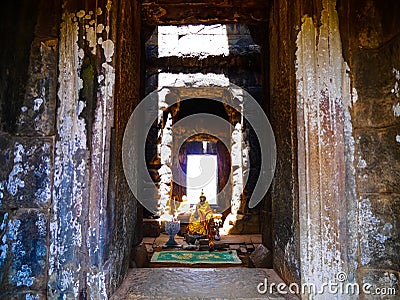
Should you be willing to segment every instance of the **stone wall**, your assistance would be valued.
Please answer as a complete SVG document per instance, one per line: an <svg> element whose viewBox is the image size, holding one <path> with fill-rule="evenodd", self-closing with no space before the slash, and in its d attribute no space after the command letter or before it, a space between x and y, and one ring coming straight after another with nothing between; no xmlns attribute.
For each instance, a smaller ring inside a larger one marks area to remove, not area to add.
<svg viewBox="0 0 400 300"><path fill-rule="evenodd" d="M380 286L396 287L399 294L400 266L400 238L399 234L400 214L400 189L398 183L400 179L400 95L399 91L400 75L400 20L397 13L400 9L400 3L396 1L370 1L353 1L349 3L340 2L339 8L340 24L345 59L349 64L353 87L357 94L357 98L350 112L353 126L355 182L356 201L353 209L358 212L353 217L353 224L359 224L348 228L350 232L357 231L359 251L357 257L357 276L360 283L372 282Z"/></svg>
<svg viewBox="0 0 400 300"><path fill-rule="evenodd" d="M1 4L3 13L1 31L2 48L1 52L0 117L0 216L1 220L0 231L0 298L5 299L32 299L45 298L47 289L49 245L49 225L51 214L54 159L55 114L56 100L58 50L59 9L60 5L58 1L16 1Z"/></svg>
<svg viewBox="0 0 400 300"><path fill-rule="evenodd" d="M19 1L2 5L8 13L3 19L1 36L4 47L1 53L0 118L0 160L2 167L0 173L0 299L82 298L105 299L122 281L129 265L132 246L140 242L141 234L134 234L138 214L135 200L129 190L123 172L121 157L122 141L125 125L135 104L140 100L140 77L131 80L132 71L140 66L140 43L133 42L139 40L140 24L138 4L134 2L98 1L95 5L72 0L62 2L56 1ZM118 101L114 101L115 86L119 86ZM114 106L118 108L118 113L114 115Z"/></svg>
<svg viewBox="0 0 400 300"><path fill-rule="evenodd" d="M271 122L277 139L278 157L275 181L272 186L272 207L274 222L274 267L286 281L311 282L318 284L322 280L334 279L337 272L345 271L349 282L367 283L385 288L398 287L399 278L398 199L397 178L399 167L399 126L398 122L399 45L398 18L391 12L398 11L398 2L358 1L347 2L319 1L307 4L302 1L292 2L276 1L272 4L270 33L271 91Z"/></svg>

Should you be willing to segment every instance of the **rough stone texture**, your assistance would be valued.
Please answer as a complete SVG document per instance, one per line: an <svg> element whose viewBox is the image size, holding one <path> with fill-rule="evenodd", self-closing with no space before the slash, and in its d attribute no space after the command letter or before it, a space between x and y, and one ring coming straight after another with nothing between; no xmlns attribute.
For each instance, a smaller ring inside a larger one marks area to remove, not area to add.
<svg viewBox="0 0 400 300"><path fill-rule="evenodd" d="M57 110L55 158L55 176L53 192L53 213L50 225L51 233L51 241L49 261L49 270L48 297L54 297L103 299L112 292L127 268L133 235L134 221L131 198L125 197L121 200L119 186L124 179L119 153L122 136L119 126L114 132L114 91L115 80L115 47L117 27L116 21L125 18L118 19L118 6L112 1L93 3L87 7L76 1L65 1L62 12L59 52L59 86L58 90L59 106Z"/></svg>
<svg viewBox="0 0 400 300"><path fill-rule="evenodd" d="M360 246L361 264L375 268L400 270L400 246L398 242L399 238L399 223L398 216L400 212L400 196L396 196L385 194L371 194L360 196L359 208L360 212Z"/></svg>
<svg viewBox="0 0 400 300"><path fill-rule="evenodd" d="M400 194L400 188L399 184L400 178L400 150L399 144L396 140L396 136L399 132L400 125L377 129L369 128L355 130L355 145L356 149L355 158L357 182L358 189L364 194L371 193L377 194L382 193Z"/></svg>
<svg viewBox="0 0 400 300"><path fill-rule="evenodd" d="M399 170L400 148L397 136L400 132L398 105L400 98L398 86L400 78L398 71L400 67L400 43L399 34L400 22L395 11L400 10L400 3L396 1L386 1L384 6L380 1L368 0L370 1L354 1L339 4L341 32L345 57L349 64L353 81L353 87L356 91L357 101L353 104L351 115L354 131L354 165L356 177L356 183L358 218L358 227L353 227L352 231L357 231L359 235L360 253L358 269L358 281L363 283L368 282L378 286L388 287L395 286L399 292L399 257L400 241L398 236L399 228Z"/></svg>
<svg viewBox="0 0 400 300"><path fill-rule="evenodd" d="M17 134L17 137L0 131L0 162L5 167L0 170L0 213L2 218L1 271L0 298L36 299L49 297L86 298L106 298L124 277L129 261L136 217L133 212L135 205L125 181L120 155L123 132L130 110L119 110L126 117L118 117L115 133L112 139L114 80L114 44L117 26L127 29L133 17L132 10L138 13L138 7L129 2L117 13L117 6L110 1L100 1L97 6L82 6L76 1L64 1L63 7L59 1L39 1L35 7L26 1L16 1L6 7L10 17L3 19L7 25L1 36L7 37L5 51L1 55L2 63L1 106L1 129ZM132 67L119 51L120 74ZM135 39L129 31L120 36L121 41L126 41L124 34L132 44ZM140 47L138 43L130 58L136 63ZM117 149L110 154L110 141ZM121 90L125 91L128 87L119 81ZM132 106L134 102L121 97L125 102ZM9 59L16 50L19 54L13 59ZM18 26L12 27L16 19ZM60 18L62 12L63 16L62 26ZM141 30L137 26L135 34ZM135 90L139 92L138 83Z"/></svg>
<svg viewBox="0 0 400 300"><path fill-rule="evenodd" d="M295 39L296 33L292 31L300 21L300 13L297 9L298 1L272 1L269 36L270 66L270 96L269 101L270 121L276 138L277 154L277 160L274 179L270 189L270 198L274 201L266 201L263 211L267 213L272 210L272 220L263 223L263 232L271 232L271 235L264 235L263 243L267 244L265 237L272 236L273 244L273 260L274 268L286 282L300 282L299 239L298 230L298 198L296 190L298 189L297 170L297 158L292 154L297 152L295 107L296 103L295 68L294 64L295 58Z"/></svg>
<svg viewBox="0 0 400 300"><path fill-rule="evenodd" d="M262 81L261 77L260 46L255 43L247 26L239 24L228 24L224 25L216 24L218 25L199 26L192 30L190 26L177 27L176 31L159 33L156 29L146 43L146 70L147 74L146 85L146 94L158 88L157 75L164 72L180 74L181 73L188 74L203 73L224 74L233 83L247 90L257 101L262 102L260 95ZM197 39L204 40L204 43L211 43L210 47L205 48L201 45L203 51L197 52L193 51L188 54L186 42L179 42L186 39L192 40ZM163 53L159 58L159 39L167 41L173 40ZM218 36L223 34L223 39L226 39L226 49L221 51L220 47L224 40L218 39L213 43L213 36Z"/></svg>
<svg viewBox="0 0 400 300"><path fill-rule="evenodd" d="M272 253L268 248L261 244L260 244L249 257L255 267L260 268L272 268L272 261L273 261L272 257Z"/></svg>
<svg viewBox="0 0 400 300"><path fill-rule="evenodd" d="M27 84L31 45L35 34L35 29L38 19L40 1L28 1L21 0L1 4L2 11L8 12L2 17L2 25L0 31L2 50L0 53L0 59L2 67L0 74L0 130L15 133L17 126L17 120L20 113L24 97L25 90L29 90ZM18 24L14 23L18 19ZM24 9L19 9L24 6Z"/></svg>
<svg viewBox="0 0 400 300"><path fill-rule="evenodd" d="M53 135L55 127L56 91L56 83L55 79L57 74L53 66L57 65L58 51L58 40L51 37L47 39L36 38L32 45L30 59L29 77L23 103L18 121L18 134L33 135L37 134L42 135Z"/></svg>
<svg viewBox="0 0 400 300"><path fill-rule="evenodd" d="M0 293L0 297L6 297L7 293L12 293L26 289L39 291L46 289L47 267L47 251L48 223L45 213L37 210L18 210L18 213L4 213L2 217L2 243L0 247L2 253L0 263L2 292Z"/></svg>
<svg viewBox="0 0 400 300"><path fill-rule="evenodd" d="M246 23L250 24L254 23L265 22L268 20L268 8L269 2L261 0L255 0L243 2L239 0L227 1L215 1L211 0L193 1L190 2L178 0L179 1L144 1L142 5L142 20L144 24L152 25L204 24L210 23L213 24L217 20L222 23Z"/></svg>
<svg viewBox="0 0 400 300"><path fill-rule="evenodd" d="M149 258L147 254L147 249L144 243L139 244L141 245L136 246L132 252L132 255L134 259L133 263L136 268L145 268L150 266L150 262Z"/></svg>
<svg viewBox="0 0 400 300"><path fill-rule="evenodd" d="M295 295L291 294L285 289L286 295L279 294L275 289L271 294L267 286L266 293L262 294L257 291L257 287L260 283L264 283L266 277L267 285L273 283L277 285L282 282L281 280L273 270L264 269L234 268L222 268L218 269L206 268L189 269L185 268L163 268L159 269L130 269L125 282L111 298L111 300L124 299L233 299L298 299Z"/></svg>
<svg viewBox="0 0 400 300"><path fill-rule="evenodd" d="M45 208L49 206L51 199L52 175L53 149L53 138L41 138L33 139L25 137L13 137L8 134L0 134L0 164L4 166L0 172L0 209L7 210L21 208Z"/></svg>
<svg viewBox="0 0 400 300"><path fill-rule="evenodd" d="M59 1L35 1L15 1L4 3L2 9L8 13L2 18L1 35L3 48L1 52L0 117L0 162L1 166L0 177L0 216L1 220L0 231L0 299L45 299L46 295L48 272L50 206L52 201L54 154L54 126L56 97L55 93L57 66L58 25Z"/></svg>
<svg viewBox="0 0 400 300"><path fill-rule="evenodd" d="M347 237L346 226L347 216L342 213L346 207L346 181L344 123L344 116L348 104L345 95L352 93L349 89L349 77L346 72L347 68L343 58L339 30L338 18L335 1L322 1L323 6L321 13L320 26L316 27L312 19L308 17L303 17L300 32L298 33L296 57L297 100L298 140L299 207L300 229L300 253L302 282L313 282L319 285L333 278L340 272L347 272Z"/></svg>
<svg viewBox="0 0 400 300"><path fill-rule="evenodd" d="M145 60L141 52L141 33L139 1L122 1L119 6L116 22L117 29L113 34L117 34L115 60L116 75L115 80L115 117L114 121L115 131L115 137L112 143L114 146L111 152L112 156L110 167L110 186L107 203L108 218L107 225L109 251L108 249L109 260L105 263L109 267L108 294L112 293L121 283L125 276L128 269L132 248L142 242L142 232L141 228L142 218L141 207L134 198L125 179L122 163L122 143L125 127L132 112L143 96L142 81L144 74L141 66Z"/></svg>

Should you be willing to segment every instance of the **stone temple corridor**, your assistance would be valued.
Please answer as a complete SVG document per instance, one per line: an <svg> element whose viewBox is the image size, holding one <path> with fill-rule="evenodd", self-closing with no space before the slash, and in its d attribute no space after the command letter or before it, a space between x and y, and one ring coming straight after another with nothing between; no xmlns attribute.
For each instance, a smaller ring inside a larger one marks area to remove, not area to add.
<svg viewBox="0 0 400 300"><path fill-rule="evenodd" d="M0 33L0 299L384 299L400 299L400 2L396 0L129 0L15 0L3 1Z"/></svg>

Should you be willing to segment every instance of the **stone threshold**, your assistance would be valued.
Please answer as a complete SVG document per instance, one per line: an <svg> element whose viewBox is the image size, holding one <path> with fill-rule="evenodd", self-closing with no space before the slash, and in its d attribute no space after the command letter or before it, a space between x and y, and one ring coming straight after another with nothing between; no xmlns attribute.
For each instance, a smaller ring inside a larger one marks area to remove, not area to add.
<svg viewBox="0 0 400 300"><path fill-rule="evenodd" d="M291 293L283 294L278 293L276 289L272 288L270 294L270 287L284 282L273 269L241 268L137 268L135 269L129 269L127 276L122 284L116 292L111 296L110 300L151 299L300 299ZM261 291L265 286L266 281L267 285L266 293L260 293L257 288L262 282Z"/></svg>

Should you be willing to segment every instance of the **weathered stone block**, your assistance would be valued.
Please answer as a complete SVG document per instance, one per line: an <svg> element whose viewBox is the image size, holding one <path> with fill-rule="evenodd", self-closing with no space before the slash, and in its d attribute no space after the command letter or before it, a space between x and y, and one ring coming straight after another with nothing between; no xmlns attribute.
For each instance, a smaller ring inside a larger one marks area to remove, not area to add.
<svg viewBox="0 0 400 300"><path fill-rule="evenodd" d="M362 195L359 205L360 241L361 263L362 265L375 268L383 268L400 270L400 237L398 216L400 215L400 197L393 195L370 195Z"/></svg>
<svg viewBox="0 0 400 300"><path fill-rule="evenodd" d="M395 83L395 79L392 68L398 64L395 53L400 54L400 42L392 42L389 47L384 47L378 51L360 51L353 57L354 63L352 69L355 81L355 88L356 88L361 101L368 97L378 98L383 96L381 95L389 94L393 88Z"/></svg>
<svg viewBox="0 0 400 300"><path fill-rule="evenodd" d="M14 137L4 134L0 134L0 165L4 166L0 171L0 208L21 208L44 207L50 203L51 197L52 171L53 155L53 138L24 138Z"/></svg>
<svg viewBox="0 0 400 300"><path fill-rule="evenodd" d="M357 130L355 135L356 149L355 161L356 167L356 173L358 184L358 191L361 193L400 193L400 171L400 145L396 139L399 132L397 127L390 127L389 128L378 130Z"/></svg>
<svg viewBox="0 0 400 300"><path fill-rule="evenodd" d="M47 217L44 212L36 210L23 210L14 214L10 213L2 213L3 220L1 227L1 242L0 246L1 252L0 270L2 285L7 291L28 289L29 290L44 290L46 287L47 269L46 265L48 248L47 245L48 228Z"/></svg>
<svg viewBox="0 0 400 300"><path fill-rule="evenodd" d="M400 118L396 117L394 113L393 107L395 107L400 100L393 94L387 97L370 98L364 99L359 99L353 106L352 116L353 124L354 128L376 127L380 127L380 128L398 124L400 125Z"/></svg>
<svg viewBox="0 0 400 300"><path fill-rule="evenodd" d="M254 266L258 268L272 268L272 252L267 248L264 245L260 244L250 256L250 259Z"/></svg>
<svg viewBox="0 0 400 300"><path fill-rule="evenodd" d="M50 138L14 138L8 135L0 134L0 165L5 166L0 171L0 207L5 208L11 208L22 207L26 208L33 207L44 207L50 203L51 195L52 172L51 169L53 158L53 140Z"/></svg>
<svg viewBox="0 0 400 300"><path fill-rule="evenodd" d="M55 124L56 97L57 77L58 39L54 39L41 41L37 40L32 45L30 62L29 77L26 89L25 98L20 114L18 122L18 132L21 134L38 135L50 135L54 134Z"/></svg>

